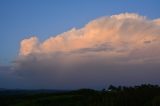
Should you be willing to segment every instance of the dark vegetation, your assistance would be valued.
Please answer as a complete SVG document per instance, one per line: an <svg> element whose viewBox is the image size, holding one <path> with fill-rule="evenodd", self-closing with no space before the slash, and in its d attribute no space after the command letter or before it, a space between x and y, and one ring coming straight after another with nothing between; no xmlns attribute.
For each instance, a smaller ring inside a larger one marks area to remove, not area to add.
<svg viewBox="0 0 160 106"><path fill-rule="evenodd" d="M157 85L143 84L143 85L131 87L127 87L121 86L116 87L111 85L108 89L104 89L100 91L93 90L89 89L82 89L74 91L60 91L44 90L36 91L16 90L0 90L0 106L160 106L160 87Z"/></svg>

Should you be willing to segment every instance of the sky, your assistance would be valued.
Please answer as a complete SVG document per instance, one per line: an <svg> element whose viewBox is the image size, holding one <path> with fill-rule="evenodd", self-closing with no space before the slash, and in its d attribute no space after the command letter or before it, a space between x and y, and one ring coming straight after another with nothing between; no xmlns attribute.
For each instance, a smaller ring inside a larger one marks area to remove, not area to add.
<svg viewBox="0 0 160 106"><path fill-rule="evenodd" d="M158 70L160 69L159 64L159 53L160 49L158 46L159 44L160 26L159 0L79 0L47 0L43 1L35 0L0 0L0 43L1 41L0 50L0 87L5 88L24 88L28 89L41 88L66 89L75 89L85 87L99 89L109 85L110 84L121 85L127 85L145 83L149 83L160 84L158 76L160 73Z"/></svg>

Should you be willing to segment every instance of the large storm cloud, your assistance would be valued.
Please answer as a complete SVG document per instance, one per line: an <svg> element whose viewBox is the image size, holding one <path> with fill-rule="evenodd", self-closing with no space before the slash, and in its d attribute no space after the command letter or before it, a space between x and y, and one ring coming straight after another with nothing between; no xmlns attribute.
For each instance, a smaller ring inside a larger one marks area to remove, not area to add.
<svg viewBox="0 0 160 106"><path fill-rule="evenodd" d="M125 13L111 16L107 16L100 18L94 20L90 22L83 27L79 29L74 28L70 30L55 36L49 38L42 42L40 42L36 36L22 40L20 44L20 50L19 54L17 58L14 62L12 68L16 75L35 84L35 86L46 86L52 88L75 88L88 87L99 88L108 84L126 84L149 83L160 83L159 74L160 76L160 23L159 19L152 20L134 13Z"/></svg>

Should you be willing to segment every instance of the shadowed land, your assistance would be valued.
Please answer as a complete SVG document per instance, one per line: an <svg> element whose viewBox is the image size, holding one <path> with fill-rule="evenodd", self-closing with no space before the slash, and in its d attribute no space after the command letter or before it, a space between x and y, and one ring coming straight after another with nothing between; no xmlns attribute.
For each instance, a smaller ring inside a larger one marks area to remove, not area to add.
<svg viewBox="0 0 160 106"><path fill-rule="evenodd" d="M73 91L69 91L49 90L11 90L1 89L0 92L0 106L160 106L160 87L157 85L143 84L143 85L131 87L120 86L116 87L111 85L108 89L103 89L100 91L89 89L82 89Z"/></svg>

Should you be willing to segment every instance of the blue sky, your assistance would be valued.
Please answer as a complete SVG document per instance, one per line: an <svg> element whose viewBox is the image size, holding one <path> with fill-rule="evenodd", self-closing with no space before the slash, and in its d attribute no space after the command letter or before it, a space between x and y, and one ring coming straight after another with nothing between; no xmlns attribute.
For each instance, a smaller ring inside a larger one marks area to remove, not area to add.
<svg viewBox="0 0 160 106"><path fill-rule="evenodd" d="M160 5L159 7L160 1L158 0L0 0L0 43L1 41L0 50L0 63L3 64L7 64L15 58L18 53L19 48L19 44L22 39L35 35L42 40L46 39L50 36L52 36L66 31L74 27L79 28L81 27L91 20L96 19L94 18L110 15L127 12L131 12L140 14L148 17L152 19L152 18L156 18L160 17L159 11L160 9Z"/></svg>

